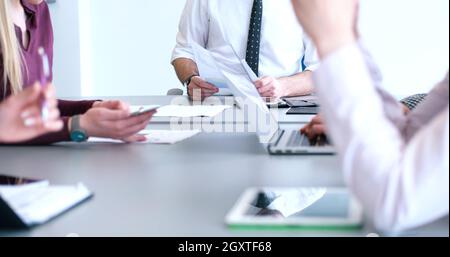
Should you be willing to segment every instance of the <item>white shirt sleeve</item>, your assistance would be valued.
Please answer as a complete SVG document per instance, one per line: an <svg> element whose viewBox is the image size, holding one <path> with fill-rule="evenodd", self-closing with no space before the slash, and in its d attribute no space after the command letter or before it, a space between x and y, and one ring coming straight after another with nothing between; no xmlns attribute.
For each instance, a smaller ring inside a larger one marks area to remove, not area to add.
<svg viewBox="0 0 450 257"><path fill-rule="evenodd" d="M381 230L394 232L423 225L447 214L449 210L449 118L448 96L446 100L448 106L440 112L431 114L433 117L429 122L425 121L422 129L415 134L411 141L406 141L402 130L386 115L383 99L377 92L359 46L355 44L341 49L324 60L314 75L326 122L330 124L328 131L340 155L343 165L344 175L353 192L360 200L369 216L373 218L376 227Z"/></svg>
<svg viewBox="0 0 450 257"><path fill-rule="evenodd" d="M305 71L310 71L314 72L319 66L320 62L316 48L313 43L310 39L305 32L304 39L305 54L304 59Z"/></svg>
<svg viewBox="0 0 450 257"><path fill-rule="evenodd" d="M186 4L181 17L179 25L179 31L176 38L176 45L174 49L172 54L171 63L177 59L182 58L187 58L193 60L195 60L193 52L189 42L193 41L204 47L206 47L208 37L209 25L208 0L187 0Z"/></svg>
<svg viewBox="0 0 450 257"><path fill-rule="evenodd" d="M367 48L363 40L360 40L358 43L359 47L364 59L367 68L370 74L371 79L379 97L380 97L383 104L384 111L387 118L396 125L397 128L403 130L406 124L406 118L404 115L404 110L402 104L390 94L385 90L383 88L383 77L381 71L374 58L370 52Z"/></svg>
<svg viewBox="0 0 450 257"><path fill-rule="evenodd" d="M405 128L405 135L407 139L411 139L423 126L430 122L433 117L434 116L430 114L436 114L443 111L448 105L449 93L449 77L447 73L446 78L434 89L430 92L424 101L420 104L417 107L413 112L408 115Z"/></svg>

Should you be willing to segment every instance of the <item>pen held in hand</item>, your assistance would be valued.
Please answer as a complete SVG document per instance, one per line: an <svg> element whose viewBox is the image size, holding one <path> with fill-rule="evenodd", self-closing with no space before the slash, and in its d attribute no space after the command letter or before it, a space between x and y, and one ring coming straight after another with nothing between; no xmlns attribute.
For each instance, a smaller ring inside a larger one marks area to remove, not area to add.
<svg viewBox="0 0 450 257"><path fill-rule="evenodd" d="M49 83L50 71L49 59L43 47L40 47L38 50L39 55L41 59L40 76L40 83L42 88L44 89L46 88L48 83ZM43 121L47 120L49 113L48 106L47 108L47 103L44 95L44 97L41 104L41 113Z"/></svg>

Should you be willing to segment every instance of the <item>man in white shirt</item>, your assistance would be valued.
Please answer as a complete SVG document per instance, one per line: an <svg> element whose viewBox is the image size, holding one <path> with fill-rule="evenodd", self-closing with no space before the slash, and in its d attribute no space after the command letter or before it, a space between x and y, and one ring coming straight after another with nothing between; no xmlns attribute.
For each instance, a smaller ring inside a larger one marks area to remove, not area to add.
<svg viewBox="0 0 450 257"><path fill-rule="evenodd" d="M402 105L384 91L379 89L370 66L355 33L358 0L292 0L301 24L316 44L322 61L321 67L315 72L314 79L322 106L328 133L331 137L340 155L345 177L352 190L362 203L378 229L385 231L395 232L420 226L447 215L449 211L449 80L448 76L430 93L425 101L409 114L405 115Z"/></svg>
<svg viewBox="0 0 450 257"><path fill-rule="evenodd" d="M289 0L188 0L181 18L176 46L173 52L172 61L179 79L188 89L189 95L193 95L194 90L201 90L202 99L219 92L215 86L205 82L200 76L190 43L192 41L226 59L233 58L230 53L223 50L225 45L231 45L235 50L241 59L245 59L256 75L261 78L254 83L262 97L275 98L310 94L313 90L312 77L312 72L318 65L318 59L315 49L296 20L295 14Z"/></svg>

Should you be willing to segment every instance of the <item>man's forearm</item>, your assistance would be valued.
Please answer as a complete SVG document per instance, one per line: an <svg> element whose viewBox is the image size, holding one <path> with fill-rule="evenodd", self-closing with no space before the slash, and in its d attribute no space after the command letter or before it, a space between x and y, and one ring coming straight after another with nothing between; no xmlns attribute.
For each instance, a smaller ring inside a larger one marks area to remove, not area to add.
<svg viewBox="0 0 450 257"><path fill-rule="evenodd" d="M312 76L314 74L310 71L305 71L300 73L299 73L292 76L280 78L280 82L284 85L285 91L285 96L299 96L312 94L314 91L313 79Z"/></svg>
<svg viewBox="0 0 450 257"><path fill-rule="evenodd" d="M186 81L188 78L195 74L199 74L198 68L196 64L193 60L186 58L178 58L180 59L176 59L173 63L178 79L182 82Z"/></svg>

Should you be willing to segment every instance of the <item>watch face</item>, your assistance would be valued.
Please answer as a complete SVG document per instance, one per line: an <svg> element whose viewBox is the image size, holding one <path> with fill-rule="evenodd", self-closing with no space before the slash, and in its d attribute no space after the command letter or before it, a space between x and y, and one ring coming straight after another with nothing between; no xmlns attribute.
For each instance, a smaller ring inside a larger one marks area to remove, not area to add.
<svg viewBox="0 0 450 257"><path fill-rule="evenodd" d="M71 139L75 142L83 142L87 140L87 137L85 133L81 131L73 131L71 134Z"/></svg>

